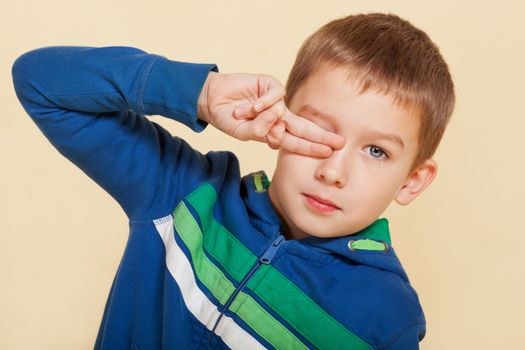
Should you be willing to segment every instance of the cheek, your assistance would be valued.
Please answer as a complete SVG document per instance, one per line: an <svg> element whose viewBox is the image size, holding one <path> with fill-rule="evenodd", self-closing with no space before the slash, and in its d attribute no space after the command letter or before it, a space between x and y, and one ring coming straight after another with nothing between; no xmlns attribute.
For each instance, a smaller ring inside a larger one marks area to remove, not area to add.
<svg viewBox="0 0 525 350"><path fill-rule="evenodd" d="M313 158L292 153L284 153L281 158L280 165L281 168L287 172L285 173L294 174L298 174L294 176L306 175L306 171L312 167L314 160Z"/></svg>
<svg viewBox="0 0 525 350"><path fill-rule="evenodd" d="M383 178L383 183L377 188L382 190L376 190L375 193L376 198L376 202L382 205L388 205L392 201L398 190L400 180L397 174L389 177Z"/></svg>
<svg viewBox="0 0 525 350"><path fill-rule="evenodd" d="M354 183L353 190L359 191L360 195L372 206L381 205L381 203L388 202L394 197L398 189L400 181L400 177L398 173L391 168L386 169L376 169L373 171L368 170L363 172L354 174L354 182L351 178L349 181Z"/></svg>
<svg viewBox="0 0 525 350"><path fill-rule="evenodd" d="M279 157L276 167L277 167L275 172L276 178L277 188L279 189L279 193L285 193L290 190L296 182L295 178L296 179L300 177L301 171L300 167L301 163L297 156L293 154L283 152Z"/></svg>

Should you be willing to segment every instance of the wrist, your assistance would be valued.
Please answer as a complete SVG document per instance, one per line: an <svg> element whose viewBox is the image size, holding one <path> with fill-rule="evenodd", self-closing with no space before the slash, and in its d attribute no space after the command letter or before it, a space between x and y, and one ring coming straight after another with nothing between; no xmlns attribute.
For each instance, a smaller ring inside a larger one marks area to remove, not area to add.
<svg viewBox="0 0 525 350"><path fill-rule="evenodd" d="M197 118L209 123L209 105L208 105L210 85L211 81L220 73L210 71L204 84L198 99Z"/></svg>

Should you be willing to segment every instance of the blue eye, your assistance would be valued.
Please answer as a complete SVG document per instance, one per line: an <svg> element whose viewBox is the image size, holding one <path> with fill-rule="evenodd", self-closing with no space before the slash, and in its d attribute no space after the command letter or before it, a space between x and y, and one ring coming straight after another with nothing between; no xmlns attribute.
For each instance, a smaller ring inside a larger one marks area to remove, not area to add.
<svg viewBox="0 0 525 350"><path fill-rule="evenodd" d="M382 160L381 158L384 156L386 157L384 158L389 158L388 157L384 151L380 148L376 146L372 145L373 146L369 146L369 152L371 156L377 159Z"/></svg>

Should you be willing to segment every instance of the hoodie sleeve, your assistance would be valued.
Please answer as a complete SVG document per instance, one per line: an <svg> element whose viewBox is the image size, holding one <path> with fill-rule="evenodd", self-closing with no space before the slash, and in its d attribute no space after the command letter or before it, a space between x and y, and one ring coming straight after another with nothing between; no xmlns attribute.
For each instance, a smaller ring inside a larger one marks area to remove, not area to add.
<svg viewBox="0 0 525 350"><path fill-rule="evenodd" d="M12 67L12 75L15 92L24 109L44 135L57 150L77 166L115 199L130 219L149 219L168 214L175 199L185 188L208 175L211 167L208 158L190 147L184 140L173 136L158 124L147 119L145 115L161 115L177 121L200 133L208 124L197 118L197 101L210 70L218 72L216 64L205 64L178 62L131 47L118 46L104 47L62 46L49 46L28 51L17 58Z"/></svg>

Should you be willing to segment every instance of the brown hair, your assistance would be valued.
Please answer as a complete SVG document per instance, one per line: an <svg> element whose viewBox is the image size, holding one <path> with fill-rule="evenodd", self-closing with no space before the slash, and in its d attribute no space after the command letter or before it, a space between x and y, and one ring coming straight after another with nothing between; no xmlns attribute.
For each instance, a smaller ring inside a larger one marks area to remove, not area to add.
<svg viewBox="0 0 525 350"><path fill-rule="evenodd" d="M391 95L396 103L405 108L413 107L420 119L419 151L414 161L411 171L433 155L441 139L454 108L455 102L454 86L446 63L440 53L438 48L424 32L395 14L371 13L352 15L331 21L320 28L306 39L299 50L286 84L285 102L288 106L294 95L299 88L323 61L335 66L349 67L349 77L354 78L363 93L371 87L378 92Z"/></svg>

